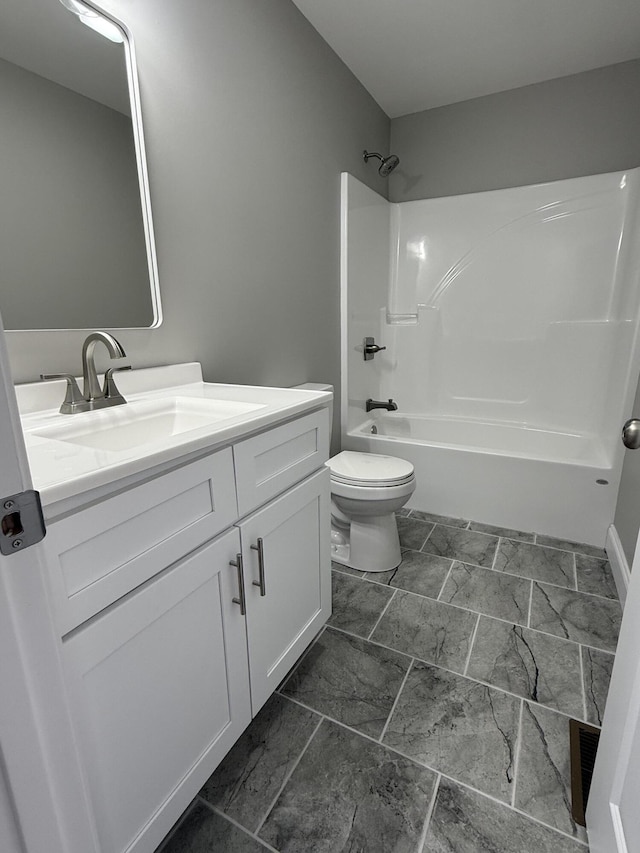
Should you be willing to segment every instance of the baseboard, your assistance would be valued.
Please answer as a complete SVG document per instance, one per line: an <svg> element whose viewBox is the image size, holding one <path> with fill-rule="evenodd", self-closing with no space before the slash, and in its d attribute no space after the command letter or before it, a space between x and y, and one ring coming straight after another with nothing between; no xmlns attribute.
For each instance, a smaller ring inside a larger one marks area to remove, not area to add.
<svg viewBox="0 0 640 853"><path fill-rule="evenodd" d="M610 562L620 601L623 607L626 600L627 590L630 579L630 568L625 555L620 538L614 525L612 523L608 528L605 547L606 552Z"/></svg>

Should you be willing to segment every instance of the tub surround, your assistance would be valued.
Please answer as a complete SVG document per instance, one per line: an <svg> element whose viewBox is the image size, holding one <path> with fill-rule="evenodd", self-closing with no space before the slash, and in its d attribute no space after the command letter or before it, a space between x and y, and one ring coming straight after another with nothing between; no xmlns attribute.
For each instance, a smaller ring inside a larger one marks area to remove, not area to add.
<svg viewBox="0 0 640 853"><path fill-rule="evenodd" d="M613 518L623 456L618 432L632 399L639 362L637 327L640 316L640 291L637 286L640 169L623 172L446 198L391 204L350 176L343 174L342 277L343 448L399 455L415 464L418 487L410 506L429 507L443 515L471 517L485 523L523 529L531 527L551 535L602 546ZM396 400L398 412L366 415L363 404L369 398ZM363 339L371 335L385 348L369 363L362 358Z"/></svg>

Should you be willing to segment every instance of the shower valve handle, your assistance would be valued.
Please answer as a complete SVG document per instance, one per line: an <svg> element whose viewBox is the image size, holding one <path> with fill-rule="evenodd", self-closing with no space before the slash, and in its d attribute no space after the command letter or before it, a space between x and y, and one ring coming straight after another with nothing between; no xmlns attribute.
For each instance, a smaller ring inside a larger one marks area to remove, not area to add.
<svg viewBox="0 0 640 853"><path fill-rule="evenodd" d="M363 343L364 360L372 360L375 354L382 350L386 350L386 346L380 346L375 343L375 339L372 337L365 337Z"/></svg>

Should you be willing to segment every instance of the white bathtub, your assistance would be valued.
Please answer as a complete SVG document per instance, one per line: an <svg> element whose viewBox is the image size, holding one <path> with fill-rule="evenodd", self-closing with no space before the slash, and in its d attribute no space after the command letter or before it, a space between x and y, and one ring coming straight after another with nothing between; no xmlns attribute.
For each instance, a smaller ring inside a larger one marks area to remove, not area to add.
<svg viewBox="0 0 640 853"><path fill-rule="evenodd" d="M619 473L614 471L600 442L593 436L530 428L525 426L397 413L377 414L344 436L343 448L399 456L412 462L416 470L417 487L409 506L431 512L603 546L609 524L614 514Z"/></svg>

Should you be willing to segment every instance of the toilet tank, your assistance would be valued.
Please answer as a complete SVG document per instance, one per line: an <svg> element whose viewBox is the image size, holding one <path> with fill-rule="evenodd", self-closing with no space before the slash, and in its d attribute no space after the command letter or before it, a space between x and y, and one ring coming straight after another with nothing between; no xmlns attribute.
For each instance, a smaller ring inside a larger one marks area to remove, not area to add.
<svg viewBox="0 0 640 853"><path fill-rule="evenodd" d="M306 390L320 392L327 392L334 393L334 386L330 384L320 383L313 383L309 382L293 386L291 387L301 390ZM333 430L333 399L329 406L330 437L331 440Z"/></svg>

